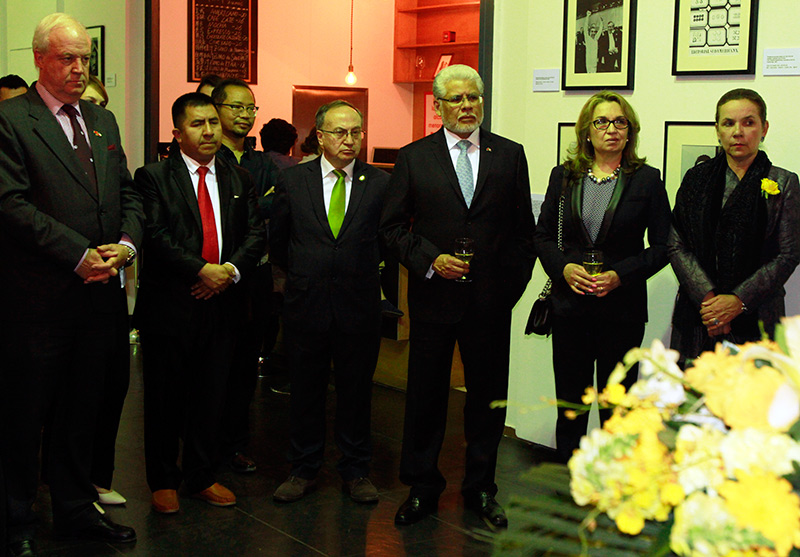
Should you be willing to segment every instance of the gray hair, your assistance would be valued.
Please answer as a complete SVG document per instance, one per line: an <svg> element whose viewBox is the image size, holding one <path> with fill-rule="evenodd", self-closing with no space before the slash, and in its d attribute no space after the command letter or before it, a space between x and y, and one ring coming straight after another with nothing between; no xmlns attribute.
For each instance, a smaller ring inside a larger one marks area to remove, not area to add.
<svg viewBox="0 0 800 557"><path fill-rule="evenodd" d="M471 67L466 65L457 64L446 67L437 74L434 79L432 89L435 98L443 98L446 94L446 85L451 81L456 80L471 81L475 83L481 96L484 92L484 84L482 79L476 70Z"/></svg>
<svg viewBox="0 0 800 557"><path fill-rule="evenodd" d="M327 112L335 108L342 107L342 106L351 108L356 111L363 125L363 115L361 111L349 102L341 99L322 105L318 109L315 116L315 123L317 130L322 130Z"/></svg>
<svg viewBox="0 0 800 557"><path fill-rule="evenodd" d="M50 35L53 30L60 27L74 27L86 33L86 27L72 16L64 13L53 13L44 17L38 24L35 30L32 42L33 52L45 53L49 50Z"/></svg>

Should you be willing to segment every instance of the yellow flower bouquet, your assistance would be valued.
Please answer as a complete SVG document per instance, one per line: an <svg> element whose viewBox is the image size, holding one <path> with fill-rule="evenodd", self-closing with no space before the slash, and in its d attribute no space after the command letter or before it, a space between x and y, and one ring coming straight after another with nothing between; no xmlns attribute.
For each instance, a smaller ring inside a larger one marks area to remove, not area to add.
<svg viewBox="0 0 800 557"><path fill-rule="evenodd" d="M784 319L776 331L776 339L741 345L718 344L715 351L701 354L684 373L676 364L679 355L656 340L649 349L631 349L600 393L588 388L582 402L613 408L612 418L584 437L568 464L568 475L560 472L557 465L541 466L531 472L532 479L552 491L521 504L522 516L529 516L524 533L512 532L498 536L495 546L498 554L584 555L775 556L800 555L800 422L800 316ZM620 382L635 363L639 363L640 378L627 393ZM572 502L566 501L567 483Z"/></svg>

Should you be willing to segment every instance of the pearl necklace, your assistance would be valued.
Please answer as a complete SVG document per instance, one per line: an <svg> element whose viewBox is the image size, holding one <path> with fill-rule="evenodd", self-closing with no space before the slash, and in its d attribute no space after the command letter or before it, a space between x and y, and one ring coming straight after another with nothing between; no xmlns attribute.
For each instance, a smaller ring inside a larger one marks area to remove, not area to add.
<svg viewBox="0 0 800 557"><path fill-rule="evenodd" d="M621 165L616 167L616 169L610 175L603 178L598 178L595 176L590 168L587 173L587 176L598 185L602 185L609 182L616 180L618 176L620 171Z"/></svg>

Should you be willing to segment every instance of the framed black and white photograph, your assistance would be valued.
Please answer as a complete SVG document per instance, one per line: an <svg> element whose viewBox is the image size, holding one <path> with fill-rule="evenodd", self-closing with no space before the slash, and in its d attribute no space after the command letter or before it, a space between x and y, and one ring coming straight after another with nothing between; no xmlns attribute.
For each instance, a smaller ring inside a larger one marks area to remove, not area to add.
<svg viewBox="0 0 800 557"><path fill-rule="evenodd" d="M755 74L758 0L675 0L672 75L751 74Z"/></svg>
<svg viewBox="0 0 800 557"><path fill-rule="evenodd" d="M575 128L575 122L558 122L557 158L556 165L561 164L567 157L569 148L574 145L576 141Z"/></svg>
<svg viewBox="0 0 800 557"><path fill-rule="evenodd" d="M634 79L636 0L565 0L564 5L564 29L562 55L562 90L617 89L633 89Z"/></svg>
<svg viewBox="0 0 800 557"><path fill-rule="evenodd" d="M716 156L719 146L714 122L695 122L665 121L663 176L670 201L670 206L674 205L675 197L684 175L692 167Z"/></svg>
<svg viewBox="0 0 800 557"><path fill-rule="evenodd" d="M87 31L91 40L90 69L90 74L98 77L101 82L105 83L104 74L104 26L94 26L92 27L87 27Z"/></svg>

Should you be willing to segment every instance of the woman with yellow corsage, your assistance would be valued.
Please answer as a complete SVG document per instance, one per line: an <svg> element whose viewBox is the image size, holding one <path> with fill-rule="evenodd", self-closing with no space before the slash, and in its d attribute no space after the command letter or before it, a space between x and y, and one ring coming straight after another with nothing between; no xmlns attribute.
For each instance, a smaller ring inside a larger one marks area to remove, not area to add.
<svg viewBox="0 0 800 557"><path fill-rule="evenodd" d="M784 314L784 284L800 261L800 188L796 174L772 165L765 153L759 149L769 128L764 100L757 92L749 89L734 89L724 94L716 105L716 129L721 151L715 158L695 166L687 172L677 194L668 246L669 259L680 283L673 316L672 347L680 352L682 367L719 341L725 339L738 343L760 339L759 321L771 336L775 325Z"/></svg>

